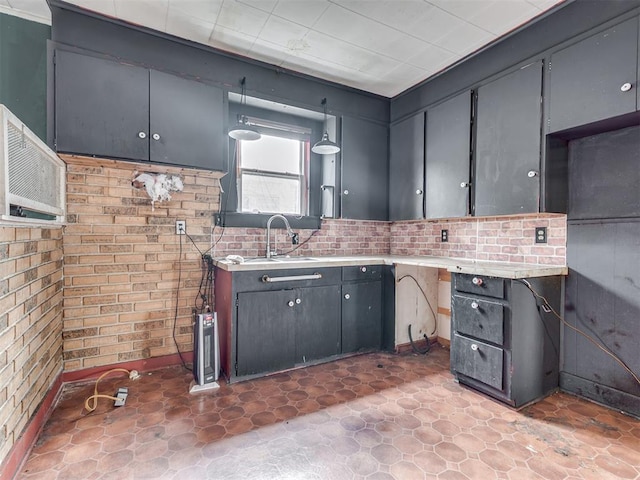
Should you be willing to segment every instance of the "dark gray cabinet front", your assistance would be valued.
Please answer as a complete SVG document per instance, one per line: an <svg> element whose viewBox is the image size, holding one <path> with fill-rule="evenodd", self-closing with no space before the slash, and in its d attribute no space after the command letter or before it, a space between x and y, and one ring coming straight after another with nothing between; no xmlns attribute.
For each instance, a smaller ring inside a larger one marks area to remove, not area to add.
<svg viewBox="0 0 640 480"><path fill-rule="evenodd" d="M465 92L427 111L425 166L425 217L430 218L462 217L469 214L471 117L471 92Z"/></svg>
<svg viewBox="0 0 640 480"><path fill-rule="evenodd" d="M205 84L165 73L57 49L55 56L55 142L57 151L102 157L163 163L213 170L225 170L225 141L223 125L223 112L224 106L222 90Z"/></svg>
<svg viewBox="0 0 640 480"><path fill-rule="evenodd" d="M124 158L134 160L149 160L149 150L148 132L149 126L149 74L147 69L104 60L84 55L58 50L55 55L55 146L57 151L62 152L85 154L113 158Z"/></svg>
<svg viewBox="0 0 640 480"><path fill-rule="evenodd" d="M640 100L637 81L638 69L638 16L552 54L551 59L549 79L549 113L548 118L549 132L555 132L625 114L636 111Z"/></svg>
<svg viewBox="0 0 640 480"><path fill-rule="evenodd" d="M388 220L388 185L387 181L388 163L388 126L360 119L348 117L343 117L341 123L342 127L341 174L341 217L351 219Z"/></svg>
<svg viewBox="0 0 640 480"><path fill-rule="evenodd" d="M419 219L424 218L424 213L425 137L425 114L422 112L391 126L390 131L389 189L389 219L393 221Z"/></svg>
<svg viewBox="0 0 640 480"><path fill-rule="evenodd" d="M329 357L340 353L340 285L332 285L331 286L315 287L300 289L297 292L296 302L301 301L293 307L296 311L295 332L295 339L296 363L303 363Z"/></svg>
<svg viewBox="0 0 640 480"><path fill-rule="evenodd" d="M380 280L367 282L342 284L342 349L343 353L353 352L364 350L380 349L382 340L382 284Z"/></svg>
<svg viewBox="0 0 640 480"><path fill-rule="evenodd" d="M476 216L536 213L539 209L540 184L539 179L541 143L541 112L542 62L538 61L480 87L477 93L475 178L474 183L475 199L474 203Z"/></svg>
<svg viewBox="0 0 640 480"><path fill-rule="evenodd" d="M295 290L285 290L281 291L249 292L237 293L237 339L236 376L243 376L281 370L293 367L295 363L295 329L297 313L295 309L296 294Z"/></svg>

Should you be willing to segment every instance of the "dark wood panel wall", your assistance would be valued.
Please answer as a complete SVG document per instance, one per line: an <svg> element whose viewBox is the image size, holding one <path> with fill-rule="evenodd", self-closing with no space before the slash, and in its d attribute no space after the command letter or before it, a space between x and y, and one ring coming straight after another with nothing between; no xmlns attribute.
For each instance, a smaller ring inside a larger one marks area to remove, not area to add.
<svg viewBox="0 0 640 480"><path fill-rule="evenodd" d="M10 15L0 14L0 103L5 105L38 136L46 142L46 88L47 62L46 41L50 38L51 30L49 26Z"/></svg>

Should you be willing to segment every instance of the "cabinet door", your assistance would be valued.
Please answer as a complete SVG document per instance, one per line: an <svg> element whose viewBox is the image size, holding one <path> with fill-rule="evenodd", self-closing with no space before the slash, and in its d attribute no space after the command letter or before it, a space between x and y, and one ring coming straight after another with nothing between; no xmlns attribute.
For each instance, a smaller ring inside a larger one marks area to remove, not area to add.
<svg viewBox="0 0 640 480"><path fill-rule="evenodd" d="M223 130L224 107L222 90L199 82L152 70L150 76L150 161L174 164L211 170L226 170L225 158L224 154L227 142Z"/></svg>
<svg viewBox="0 0 640 480"><path fill-rule="evenodd" d="M297 297L300 301L295 308L297 314L295 327L296 363L302 363L335 355L340 352L340 285L335 285L319 287L303 288L297 291Z"/></svg>
<svg viewBox="0 0 640 480"><path fill-rule="evenodd" d="M389 195L389 219L393 221L401 220L422 219L424 215L424 181L425 113L420 113L391 126L390 134Z"/></svg>
<svg viewBox="0 0 640 480"><path fill-rule="evenodd" d="M295 321L296 311L295 304L296 290L237 293L237 333L236 376L242 376L281 370L293 367L295 363Z"/></svg>
<svg viewBox="0 0 640 480"><path fill-rule="evenodd" d="M475 199L475 216L533 213L539 211L539 178L541 139L541 95L542 61L532 64L483 86L478 89L476 124ZM528 176L528 172L535 172L534 176Z"/></svg>
<svg viewBox="0 0 640 480"><path fill-rule="evenodd" d="M471 117L471 92L465 92L427 111L425 175L425 218L463 217L467 215L469 211L470 153Z"/></svg>
<svg viewBox="0 0 640 480"><path fill-rule="evenodd" d="M555 53L551 57L549 88L549 131L554 132L636 111L638 44L638 18L636 17L588 38ZM628 89L621 88L628 82L632 88Z"/></svg>
<svg viewBox="0 0 640 480"><path fill-rule="evenodd" d="M348 284L342 285L342 352L345 353L371 349L379 349L381 345L382 323L382 285L380 281Z"/></svg>
<svg viewBox="0 0 640 480"><path fill-rule="evenodd" d="M148 130L149 120L149 75L148 70L79 54L58 50L55 54L55 142L57 151L114 158L123 158L137 160L148 160L149 156ZM139 138L139 132L143 133L145 138Z"/></svg>
<svg viewBox="0 0 640 480"><path fill-rule="evenodd" d="M388 126L348 117L343 117L342 121L341 182L342 187L341 198L341 218L377 220L388 220L388 186L387 182L388 166Z"/></svg>

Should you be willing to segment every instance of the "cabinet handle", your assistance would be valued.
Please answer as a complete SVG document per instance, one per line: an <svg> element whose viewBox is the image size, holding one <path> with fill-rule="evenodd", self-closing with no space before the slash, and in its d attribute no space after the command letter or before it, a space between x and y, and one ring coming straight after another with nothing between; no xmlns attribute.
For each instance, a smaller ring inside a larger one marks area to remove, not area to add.
<svg viewBox="0 0 640 480"><path fill-rule="evenodd" d="M362 266L360 269L363 273L367 271L367 267L366 266Z"/></svg>
<svg viewBox="0 0 640 480"><path fill-rule="evenodd" d="M463 188L467 188L471 185L470 184L469 182L464 182L464 181L460 183L460 187Z"/></svg>
<svg viewBox="0 0 640 480"><path fill-rule="evenodd" d="M477 351L479 347L478 346L478 345L474 343L474 344L471 345L471 350L473 351Z"/></svg>
<svg viewBox="0 0 640 480"><path fill-rule="evenodd" d="M148 136L147 135L145 132L141 131L139 133L138 131L138 136L140 139L144 139Z"/></svg>
<svg viewBox="0 0 640 480"><path fill-rule="evenodd" d="M159 141L161 137L160 136L158 133L154 133L152 136L153 139L157 141L158 139Z"/></svg>
<svg viewBox="0 0 640 480"><path fill-rule="evenodd" d="M479 308L479 304L477 302L473 301L471 304L471 308L477 310Z"/></svg>
<svg viewBox="0 0 640 480"><path fill-rule="evenodd" d="M268 275L263 275L261 279L263 283L273 283L280 282L297 281L314 280L322 278L322 273L313 273L315 274L303 275L290 276L276 277L271 277Z"/></svg>
<svg viewBox="0 0 640 480"><path fill-rule="evenodd" d="M349 190L345 189L343 192L344 195L349 195Z"/></svg>
<svg viewBox="0 0 640 480"><path fill-rule="evenodd" d="M344 298L347 300L351 299L350 298L350 293L349 295L348 293L344 295Z"/></svg>
<svg viewBox="0 0 640 480"><path fill-rule="evenodd" d="M622 92L626 92L632 89L632 84L628 82L626 83L624 83L620 88L620 89Z"/></svg>
<svg viewBox="0 0 640 480"><path fill-rule="evenodd" d="M301 299L300 298L296 298L295 303L297 305L299 305L301 303Z"/></svg>
<svg viewBox="0 0 640 480"><path fill-rule="evenodd" d="M537 176L538 176L538 172L534 170L529 170L531 171L528 171L527 175L529 178L533 178Z"/></svg>
<svg viewBox="0 0 640 480"><path fill-rule="evenodd" d="M286 304L290 307L293 307L294 306L294 302L295 301L291 300Z"/></svg>
<svg viewBox="0 0 640 480"><path fill-rule="evenodd" d="M473 277L472 281L473 285L479 286L483 285L484 282L482 278L477 277Z"/></svg>
<svg viewBox="0 0 640 480"><path fill-rule="evenodd" d="M423 194L423 190L419 189L416 189L416 195L421 195Z"/></svg>

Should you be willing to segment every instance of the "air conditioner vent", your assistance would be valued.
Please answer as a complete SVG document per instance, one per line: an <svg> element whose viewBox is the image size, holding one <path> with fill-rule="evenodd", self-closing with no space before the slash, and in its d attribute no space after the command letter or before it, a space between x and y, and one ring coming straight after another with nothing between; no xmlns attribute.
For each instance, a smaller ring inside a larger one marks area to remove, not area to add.
<svg viewBox="0 0 640 480"><path fill-rule="evenodd" d="M27 212L26 217L64 222L65 208L65 163L4 106L0 104L0 114L2 118L2 136L0 143L2 158L0 162L0 169L2 174L1 217L6 220L14 220L19 217L11 214L18 206L22 212Z"/></svg>

